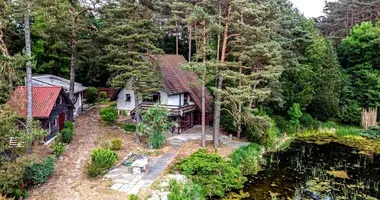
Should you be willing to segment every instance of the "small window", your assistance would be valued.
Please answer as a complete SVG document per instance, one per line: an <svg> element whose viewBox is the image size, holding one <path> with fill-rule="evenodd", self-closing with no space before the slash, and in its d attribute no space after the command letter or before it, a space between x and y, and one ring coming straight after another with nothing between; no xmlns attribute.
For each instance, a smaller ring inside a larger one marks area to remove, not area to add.
<svg viewBox="0 0 380 200"><path fill-rule="evenodd" d="M52 128L51 127L51 122L49 120L47 123L49 133L50 133Z"/></svg>
<svg viewBox="0 0 380 200"><path fill-rule="evenodd" d="M131 95L130 94L126 94L126 102L131 102Z"/></svg>

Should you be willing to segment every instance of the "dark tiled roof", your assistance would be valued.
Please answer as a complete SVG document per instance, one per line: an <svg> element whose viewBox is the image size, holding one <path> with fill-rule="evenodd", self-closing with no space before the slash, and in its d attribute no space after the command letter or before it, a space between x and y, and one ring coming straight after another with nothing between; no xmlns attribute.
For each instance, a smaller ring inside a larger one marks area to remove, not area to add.
<svg viewBox="0 0 380 200"><path fill-rule="evenodd" d="M50 114L59 95L62 90L62 87L54 86L34 86L32 89L32 102L33 118L49 118ZM13 109L19 113L21 117L26 117L27 97L27 90L25 86L20 86L15 89L12 95L11 99L8 103Z"/></svg>
<svg viewBox="0 0 380 200"><path fill-rule="evenodd" d="M202 96L202 89L201 84L196 74L192 72L181 69L180 66L181 64L186 63L186 59L180 55L161 55L154 57L158 58L162 73L165 90L169 95L172 94L182 93L189 92L194 103L195 103L199 110L201 110ZM206 112L210 112L210 95L206 88Z"/></svg>

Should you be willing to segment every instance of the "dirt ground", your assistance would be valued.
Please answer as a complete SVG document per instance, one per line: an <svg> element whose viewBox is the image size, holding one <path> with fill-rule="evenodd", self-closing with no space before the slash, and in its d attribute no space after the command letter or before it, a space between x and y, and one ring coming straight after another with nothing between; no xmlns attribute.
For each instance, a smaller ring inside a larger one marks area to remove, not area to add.
<svg viewBox="0 0 380 200"><path fill-rule="evenodd" d="M98 110L94 108L85 114L76 118L74 135L73 140L69 147L68 151L64 152L62 160L57 161L55 171L46 183L29 191L30 194L28 198L32 200L37 199L49 200L58 199L72 200L77 199L90 199L115 200L128 198L126 194L111 190L109 186L111 182L102 178L90 179L84 172L85 165L89 162L90 158L91 150L96 147L104 144L114 138L119 138L123 140L123 149L117 152L121 159L131 151L138 152L146 152L144 144L137 145L135 142L135 135L124 133L123 129L111 129L110 125L99 122ZM43 152L52 151L45 147L41 147ZM156 155L160 155L162 152L152 152Z"/></svg>

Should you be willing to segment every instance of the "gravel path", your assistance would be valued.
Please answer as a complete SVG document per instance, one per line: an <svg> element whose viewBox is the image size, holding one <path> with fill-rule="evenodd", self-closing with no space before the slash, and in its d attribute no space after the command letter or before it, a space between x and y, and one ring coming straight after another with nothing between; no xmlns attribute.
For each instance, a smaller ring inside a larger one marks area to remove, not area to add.
<svg viewBox="0 0 380 200"><path fill-rule="evenodd" d="M126 199L127 195L109 189L108 185L109 183L100 179L89 179L84 172L85 166L90 159L91 150L96 147L96 141L98 137L102 137L106 135L126 135L120 130L112 130L106 125L99 122L98 115L98 109L93 108L85 114L77 117L75 123L75 128L73 140L68 149L63 155L63 159L56 162L55 171L45 184L35 188L30 191L30 195L28 199L42 199L46 200L53 199L63 199L67 200L86 199Z"/></svg>

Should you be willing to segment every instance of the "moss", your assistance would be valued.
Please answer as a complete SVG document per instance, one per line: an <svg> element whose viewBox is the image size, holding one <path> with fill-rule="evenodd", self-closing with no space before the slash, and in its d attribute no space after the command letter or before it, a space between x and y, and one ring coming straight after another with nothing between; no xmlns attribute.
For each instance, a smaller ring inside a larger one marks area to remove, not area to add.
<svg viewBox="0 0 380 200"><path fill-rule="evenodd" d="M380 141L370 140L360 136L338 136L333 133L317 133L319 134L303 136L297 135L297 139L307 142L312 142L318 144L324 144L332 142L343 144L348 146L353 147L359 150L371 153L375 153L379 154L380 152Z"/></svg>

